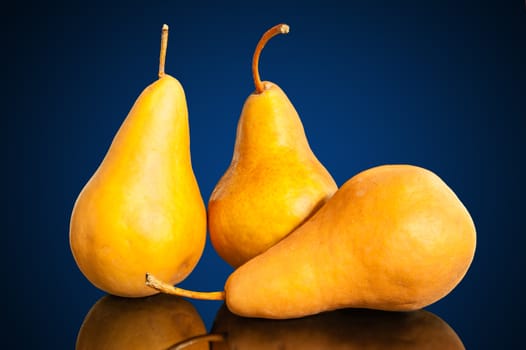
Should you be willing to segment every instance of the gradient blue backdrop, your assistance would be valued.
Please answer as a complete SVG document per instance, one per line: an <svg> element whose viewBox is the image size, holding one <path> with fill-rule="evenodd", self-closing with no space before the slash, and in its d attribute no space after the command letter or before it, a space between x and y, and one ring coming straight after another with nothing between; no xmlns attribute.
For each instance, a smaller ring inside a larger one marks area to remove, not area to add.
<svg viewBox="0 0 526 350"><path fill-rule="evenodd" d="M95 1L78 2L26 1L2 10L3 109L2 148L8 152L2 175L6 228L3 235L3 309L10 325L7 343L19 340L23 346L73 347L80 324L91 306L104 294L89 283L75 265L68 244L69 217L76 196L101 161L115 133L139 93L156 78L161 24L171 25L166 70L185 86L190 117L192 162L205 202L230 161L238 117L245 98L253 91L250 67L253 50L263 31L280 22L291 25L291 34L274 38L262 53L260 70L263 79L276 82L284 89L300 114L312 148L340 185L360 170L386 163L409 163L432 169L450 185L472 214L478 230L478 245L474 262L465 279L448 297L427 308L449 322L469 349L497 346L505 349L519 339L524 302L524 258L523 199L526 99L526 12L523 1L353 1L345 2L327 0L314 2L238 1L205 2L157 1L118 3ZM219 290L231 271L208 243L201 262L182 286L200 290ZM209 328L220 302L194 302Z"/></svg>

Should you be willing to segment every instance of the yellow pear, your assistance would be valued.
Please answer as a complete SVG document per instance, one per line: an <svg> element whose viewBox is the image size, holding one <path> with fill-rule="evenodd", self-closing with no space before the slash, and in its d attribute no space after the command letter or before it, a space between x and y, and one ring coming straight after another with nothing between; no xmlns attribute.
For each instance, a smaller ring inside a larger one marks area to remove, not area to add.
<svg viewBox="0 0 526 350"><path fill-rule="evenodd" d="M179 297L164 295L158 295L142 298L125 298L107 295L97 301L85 317L77 336L76 350L90 350L97 349L114 350L166 349L173 345L194 337L206 334L206 328L200 316L192 304ZM184 349L210 349L206 343L199 343Z"/></svg>
<svg viewBox="0 0 526 350"><path fill-rule="evenodd" d="M225 286L226 304L231 311L242 316L270 318L293 318L346 307L402 311L420 309L446 296L464 277L473 259L476 243L475 226L467 210L455 194L437 175L426 169L409 165L385 165L366 170L348 180L316 214L286 238L240 267L229 276Z"/></svg>
<svg viewBox="0 0 526 350"><path fill-rule="evenodd" d="M463 343L453 329L442 319L430 312L422 310L410 312L391 312L357 309L344 309L296 319L284 320L274 320L240 317L233 314L226 308L222 306L217 315L212 328L212 333L225 335L225 340L212 343L212 350L304 349L303 350L337 349L416 350L424 349L433 350L465 350Z"/></svg>
<svg viewBox="0 0 526 350"><path fill-rule="evenodd" d="M310 148L302 123L294 107L285 94L276 84L260 80L258 70L259 56L263 47L270 38L279 33L287 33L290 28L282 23L272 28L263 35L255 50L253 62L253 73L256 89L245 101L238 124L233 157L230 165L215 187L208 203L208 225L212 244L219 255L227 262L235 268L272 246L296 228L311 215L337 190L337 186L331 176L318 160Z"/></svg>
<svg viewBox="0 0 526 350"><path fill-rule="evenodd" d="M188 114L184 90L176 79L164 73L164 65L167 43L168 26L164 25L162 33L159 78L141 93L117 133L103 161L80 193L74 205L70 225L70 246L77 265L91 283L110 294L128 297L137 297L150 295L156 292L144 285L144 275L148 270L173 283L181 282L195 267L203 252L206 236L206 210L191 166Z"/></svg>

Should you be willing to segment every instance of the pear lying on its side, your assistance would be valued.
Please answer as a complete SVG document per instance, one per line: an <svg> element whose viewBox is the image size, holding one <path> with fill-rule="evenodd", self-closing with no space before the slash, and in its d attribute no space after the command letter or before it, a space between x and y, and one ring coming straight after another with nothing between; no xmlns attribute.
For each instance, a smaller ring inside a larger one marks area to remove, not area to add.
<svg viewBox="0 0 526 350"><path fill-rule="evenodd" d="M365 308L397 311L419 309L444 297L458 284L466 273L473 259L476 243L475 226L468 212L452 190L434 173L419 167L407 165L386 165L367 170L349 179L318 212L295 231L277 244L240 267L230 275L225 286L226 304L231 311L242 316L270 318L293 318L346 307Z"/></svg>

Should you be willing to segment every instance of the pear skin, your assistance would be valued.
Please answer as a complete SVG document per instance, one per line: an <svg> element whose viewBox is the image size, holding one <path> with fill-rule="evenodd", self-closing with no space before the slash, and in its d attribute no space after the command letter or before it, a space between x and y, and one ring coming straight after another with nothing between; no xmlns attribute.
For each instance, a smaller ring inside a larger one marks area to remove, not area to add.
<svg viewBox="0 0 526 350"><path fill-rule="evenodd" d="M128 349L132 350L149 349L166 349L172 345L193 337L206 334L206 328L199 314L191 303L179 297L161 294L144 298L124 298L107 295L98 300L90 310L84 320L77 336L76 349L81 350L103 349L110 350L117 350ZM186 349L209 349L208 344L204 343L198 343Z"/></svg>
<svg viewBox="0 0 526 350"><path fill-rule="evenodd" d="M226 304L232 312L241 316L271 318L294 318L347 307L400 311L420 309L446 296L464 277L474 257L476 242L475 226L467 210L455 194L437 175L426 169L409 165L385 165L366 170L347 181L319 211L295 231L277 244L240 267L229 276L225 286Z"/></svg>
<svg viewBox="0 0 526 350"><path fill-rule="evenodd" d="M444 320L430 312L423 310L419 310L411 312L390 312L360 309L342 309L297 319L283 320L273 320L241 317L231 313L224 305L218 312L212 328L212 333L225 334L225 341L212 343L212 350L218 350L301 349L306 350L313 349L328 349L335 350L339 349L414 350L426 349L431 350L465 350L463 343L456 333Z"/></svg>
<svg viewBox="0 0 526 350"><path fill-rule="evenodd" d="M115 136L103 161L79 194L73 209L70 224L70 246L77 265L92 284L110 294L128 297L139 297L154 294L154 290L144 285L145 272L152 272L173 283L181 282L195 267L203 252L206 236L206 211L191 164L188 114L184 90L177 80L160 70L160 78L145 89L138 98Z"/></svg>
<svg viewBox="0 0 526 350"><path fill-rule="evenodd" d="M259 44L254 55L255 67L254 71L256 91L248 97L244 104L238 124L233 157L230 165L213 190L208 205L208 225L212 244L219 255L232 266L236 267L271 247L297 227L315 212L338 188L332 177L316 157L310 147L298 113L284 92L274 83L260 81L257 71L257 60L265 41L277 33L286 33L289 26L279 25L266 32Z"/></svg>

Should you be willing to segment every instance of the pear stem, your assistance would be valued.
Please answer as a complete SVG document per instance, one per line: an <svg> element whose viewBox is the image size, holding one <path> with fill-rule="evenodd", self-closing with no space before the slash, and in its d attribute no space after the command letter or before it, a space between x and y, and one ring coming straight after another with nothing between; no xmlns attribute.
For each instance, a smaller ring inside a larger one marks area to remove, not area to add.
<svg viewBox="0 0 526 350"><path fill-rule="evenodd" d="M204 341L209 342L218 342L225 341L225 336L222 334L218 334L210 333L212 334L207 334L199 335L186 339L173 345L166 350L178 350L186 348L193 345Z"/></svg>
<svg viewBox="0 0 526 350"><path fill-rule="evenodd" d="M168 37L168 32L169 28L167 24L163 24L162 28L161 39L160 57L159 66L158 77L161 78L165 75L165 62L167 49Z"/></svg>
<svg viewBox="0 0 526 350"><path fill-rule="evenodd" d="M167 294L190 298L194 299L205 300L225 300L225 291L209 292L201 292L186 290L181 288L175 287L169 284L158 279L154 276L149 273L146 273L146 285L157 290L158 291Z"/></svg>
<svg viewBox="0 0 526 350"><path fill-rule="evenodd" d="M252 71L255 87L257 93L261 93L265 90L263 84L261 81L258 68L259 62L259 58L262 50L268 41L273 37L279 34L284 34L289 33L289 26L286 24L278 24L265 32L261 38L257 45L253 56L252 67Z"/></svg>

